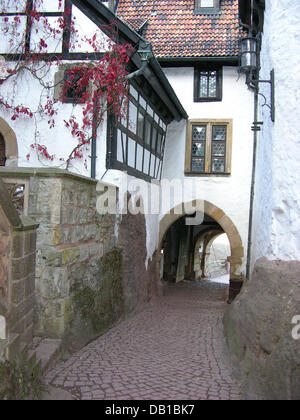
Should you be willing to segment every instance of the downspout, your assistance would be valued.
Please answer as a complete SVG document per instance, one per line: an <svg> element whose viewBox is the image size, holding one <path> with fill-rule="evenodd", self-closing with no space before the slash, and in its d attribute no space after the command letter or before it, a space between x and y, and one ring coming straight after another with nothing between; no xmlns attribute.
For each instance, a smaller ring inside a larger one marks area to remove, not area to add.
<svg viewBox="0 0 300 420"><path fill-rule="evenodd" d="M136 71L126 76L126 80L130 80L135 77L137 77L143 74L148 64L148 61L144 61L141 67Z"/></svg>
<svg viewBox="0 0 300 420"><path fill-rule="evenodd" d="M252 128L253 133L253 162L252 173L251 186L250 201L249 224L248 242L247 253L246 281L250 281L251 271L252 248L253 228L253 215L254 211L255 189L256 176L257 158L257 152L258 132L262 129L260 127L263 123L258 121L258 103L259 87L258 83L253 83L253 78L254 74L247 74L247 82L248 87L254 91L254 120ZM258 69L260 69L260 53L257 54L258 65ZM261 39L259 36L259 52L261 48ZM252 8L253 6L253 0L252 1ZM257 72L259 75L259 70Z"/></svg>
<svg viewBox="0 0 300 420"><path fill-rule="evenodd" d="M94 104L93 111L92 133L91 150L91 177L92 179L96 179L96 171L97 151L97 115L99 111L99 97L97 96Z"/></svg>
<svg viewBox="0 0 300 420"><path fill-rule="evenodd" d="M119 0L116 0L113 12L115 15L117 12L118 7L119 3Z"/></svg>
<svg viewBox="0 0 300 420"><path fill-rule="evenodd" d="M258 91L259 90L255 89L254 94L254 121L252 129L254 133L253 138L253 161L252 174L251 187L250 202L249 225L248 242L247 255L247 259L246 280L249 281L250 279L250 273L252 252L253 220L254 201L255 195L255 182L256 178L257 148L258 132L260 129L258 126Z"/></svg>

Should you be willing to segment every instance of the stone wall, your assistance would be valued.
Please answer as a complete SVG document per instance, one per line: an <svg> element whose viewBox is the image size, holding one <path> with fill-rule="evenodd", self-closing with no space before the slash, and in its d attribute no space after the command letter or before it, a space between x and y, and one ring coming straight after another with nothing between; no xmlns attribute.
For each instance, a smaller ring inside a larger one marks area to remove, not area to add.
<svg viewBox="0 0 300 420"><path fill-rule="evenodd" d="M132 216L101 215L96 212L97 192L97 182L91 179L71 174L65 171L50 169L24 169L0 172L6 183L17 183L25 186L24 211L40 224L37 235L36 296L35 325L35 334L39 336L62 339L65 349L74 351L80 348L130 313L141 308L154 296L159 292L157 284L158 275L155 255L147 268L145 264L147 257L145 215Z"/></svg>
<svg viewBox="0 0 300 420"><path fill-rule="evenodd" d="M11 200L4 184L0 181L0 314L3 318L1 323L4 330L0 339L0 357L9 358L10 345L17 336L21 342L31 344L33 337L33 326L35 283L36 239L36 230L38 226L29 218L24 216L20 218Z"/></svg>
<svg viewBox="0 0 300 420"><path fill-rule="evenodd" d="M229 308L225 316L225 330L232 358L233 364L236 368L236 372L244 382L245 397L249 399L300 400L300 340L292 334L294 327L293 318L300 315L300 285L299 280L300 262L289 262L271 261L264 258L256 263L251 282L245 285L240 295Z"/></svg>
<svg viewBox="0 0 300 420"><path fill-rule="evenodd" d="M123 216L119 228L118 245L123 251L123 271L124 299L125 311L130 312L135 311L142 307L154 297L162 294L162 286L159 280L159 271L157 257L157 253L154 254L151 261L148 261L148 266L146 267L145 263L147 259L147 250L145 246L146 242L146 231L145 216L142 214L134 215L128 214Z"/></svg>

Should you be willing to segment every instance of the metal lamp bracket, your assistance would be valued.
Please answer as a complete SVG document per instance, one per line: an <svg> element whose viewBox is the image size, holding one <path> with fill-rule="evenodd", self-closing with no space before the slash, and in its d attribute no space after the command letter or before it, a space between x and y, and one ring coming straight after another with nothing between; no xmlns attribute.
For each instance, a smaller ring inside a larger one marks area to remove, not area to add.
<svg viewBox="0 0 300 420"><path fill-rule="evenodd" d="M271 117L272 122L275 122L275 81L274 68L270 73L270 80L252 80L252 81L256 86L258 90L258 94L264 98L265 102L262 106L266 106L270 109ZM270 85L270 104L268 104L265 95L259 92L259 83L269 83Z"/></svg>

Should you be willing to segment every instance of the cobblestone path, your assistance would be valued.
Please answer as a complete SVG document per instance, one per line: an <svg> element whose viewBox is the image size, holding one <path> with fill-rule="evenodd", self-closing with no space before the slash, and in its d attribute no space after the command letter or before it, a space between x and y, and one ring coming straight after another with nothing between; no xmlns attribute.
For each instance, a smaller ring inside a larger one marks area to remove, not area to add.
<svg viewBox="0 0 300 420"><path fill-rule="evenodd" d="M166 295L149 305L147 309L123 322L71 357L67 362L60 364L46 376L50 385L70 391L75 399L89 400L99 399L113 400L117 399L134 400L174 400L241 399L240 388L231 375L227 358L222 326L222 317L227 305L225 301L226 286L217 283L205 282L189 283L185 282L177 285L170 285Z"/></svg>

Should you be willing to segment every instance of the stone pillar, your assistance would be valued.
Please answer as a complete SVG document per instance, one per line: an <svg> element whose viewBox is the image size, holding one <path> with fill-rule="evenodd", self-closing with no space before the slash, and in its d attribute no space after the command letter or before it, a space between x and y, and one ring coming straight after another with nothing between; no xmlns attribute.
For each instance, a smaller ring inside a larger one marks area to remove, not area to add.
<svg viewBox="0 0 300 420"><path fill-rule="evenodd" d="M227 261L230 263L230 273L229 294L227 303L230 304L233 302L240 293L242 288L245 281L245 277L241 274L239 274L240 269L241 265L241 259L239 258L232 257L228 257Z"/></svg>
<svg viewBox="0 0 300 420"><path fill-rule="evenodd" d="M35 292L36 237L36 231L38 227L30 218L23 216L19 216L12 202L5 186L0 179L0 258L1 262L0 279L0 316L1 320L0 331L1 336L0 340L6 340L5 345L8 349L8 351L5 350L2 342L1 354L9 358L9 348L12 335L18 335L21 341L28 344L32 344L33 334L33 323Z"/></svg>

